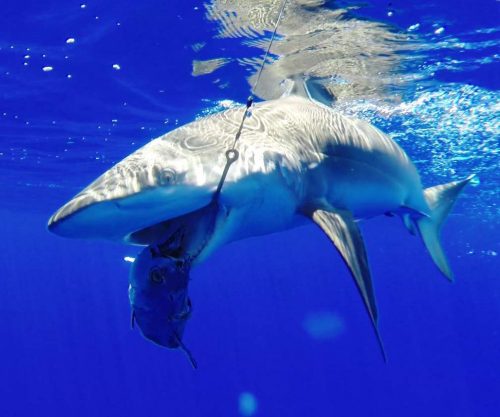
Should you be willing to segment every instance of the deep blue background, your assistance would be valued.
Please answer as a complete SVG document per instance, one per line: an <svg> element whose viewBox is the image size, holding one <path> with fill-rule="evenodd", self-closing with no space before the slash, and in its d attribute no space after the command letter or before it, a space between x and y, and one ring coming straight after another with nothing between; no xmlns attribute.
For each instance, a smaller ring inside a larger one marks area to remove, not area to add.
<svg viewBox="0 0 500 417"><path fill-rule="evenodd" d="M500 408L500 301L498 220L466 209L468 198L459 201L443 232L443 241L457 279L452 285L439 275L418 239L410 237L398 220L386 218L373 219L362 224L375 283L381 319L380 326L390 361L384 365L358 293L340 258L325 237L313 225L282 233L238 242L225 247L194 271L190 288L195 311L184 336L200 367L194 372L180 352L160 349L130 329L127 293L128 264L122 258L135 255L137 249L108 243L65 240L46 233L45 223L52 212L88 182L149 139L190 120L220 98L243 102L247 94L244 68L234 64L206 77L190 77L192 60L221 56L244 57L259 53L235 40L214 39L217 23L205 21L203 7L195 1L89 2L84 10L74 1L19 2L2 0L0 16L0 162L1 176L0 313L0 417L27 416L239 416L238 399L242 392L251 392L258 402L256 416L290 417L375 416L495 416ZM373 1L358 14L368 19L381 19L404 29L419 21L423 30L432 33L435 24L445 26L448 35L461 34L471 42L486 37L476 31L498 24L498 3L484 0L473 2L438 2L407 6L405 2ZM499 87L498 62L435 74L438 82L468 83L492 91ZM314 338L303 325L309 313L334 315L342 325L336 337ZM195 55L190 44L205 41L208 45ZM220 76L230 86L222 90L214 81ZM43 65L53 65L53 72L42 73ZM64 44L68 37L77 38L74 45ZM113 63L120 63L121 71L112 70ZM477 188L468 189L469 196L477 195ZM391 19L386 18L389 9L396 11Z"/></svg>

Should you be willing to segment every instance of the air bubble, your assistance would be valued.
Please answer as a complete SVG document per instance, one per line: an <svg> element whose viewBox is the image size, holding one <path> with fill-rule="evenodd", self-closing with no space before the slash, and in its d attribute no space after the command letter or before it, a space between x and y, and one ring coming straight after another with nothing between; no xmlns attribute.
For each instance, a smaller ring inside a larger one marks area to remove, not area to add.
<svg viewBox="0 0 500 417"><path fill-rule="evenodd" d="M248 392L242 392L239 396L239 411L241 415L246 417L254 415L257 409L257 402L256 398L252 393Z"/></svg>

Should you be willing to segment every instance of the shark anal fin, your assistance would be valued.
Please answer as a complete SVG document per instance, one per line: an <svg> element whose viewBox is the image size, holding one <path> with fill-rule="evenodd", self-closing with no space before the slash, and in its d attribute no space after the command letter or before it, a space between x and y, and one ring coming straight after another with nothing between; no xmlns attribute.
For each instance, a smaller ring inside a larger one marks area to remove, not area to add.
<svg viewBox="0 0 500 417"><path fill-rule="evenodd" d="M347 211L333 211L315 210L311 216L312 220L319 226L332 242L342 257L349 269L352 275L363 300L373 326L384 360L388 361L378 328L378 315L375 297L366 252L362 236L358 227L354 220L353 215Z"/></svg>

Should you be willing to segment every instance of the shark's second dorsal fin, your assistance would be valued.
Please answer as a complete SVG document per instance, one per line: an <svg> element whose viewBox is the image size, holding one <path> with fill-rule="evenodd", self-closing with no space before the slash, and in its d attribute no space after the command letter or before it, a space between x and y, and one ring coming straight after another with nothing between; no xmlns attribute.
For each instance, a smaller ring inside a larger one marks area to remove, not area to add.
<svg viewBox="0 0 500 417"><path fill-rule="evenodd" d="M371 320L384 360L387 361L386 353L378 329L378 316L376 302L364 243L359 229L352 215L349 211L334 211L314 210L310 216L314 222L318 225L329 238L338 250L349 269L355 281L363 300Z"/></svg>
<svg viewBox="0 0 500 417"><path fill-rule="evenodd" d="M321 81L321 79L317 78L297 76L294 76L283 81L284 91L282 97L293 95L299 96L310 100L318 102L329 107L331 107L335 100L335 98L327 89Z"/></svg>

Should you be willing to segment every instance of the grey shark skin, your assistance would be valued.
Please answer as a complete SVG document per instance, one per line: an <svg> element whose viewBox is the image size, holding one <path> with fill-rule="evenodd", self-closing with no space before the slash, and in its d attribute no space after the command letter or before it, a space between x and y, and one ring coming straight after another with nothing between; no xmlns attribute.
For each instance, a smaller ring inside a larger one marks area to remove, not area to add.
<svg viewBox="0 0 500 417"><path fill-rule="evenodd" d="M377 330L377 310L363 241L356 221L382 214L399 215L409 230L421 236L434 261L443 274L451 279L452 274L442 250L438 236L442 223L460 191L471 178L434 187L424 190L415 167L404 151L386 135L366 122L343 116L323 104L295 94L275 100L258 103L252 109L252 116L246 120L238 145L239 159L231 166L218 203L227 213L217 223L208 243L195 262L200 262L220 246L234 240L286 230L312 220L326 233L348 266L361 294L373 324ZM220 179L225 163L225 152L231 146L245 109L235 108L194 121L152 141L110 169L56 212L49 221L49 230L62 236L77 238L101 238L148 245L158 240L156 225L200 209L209 204Z"/></svg>

